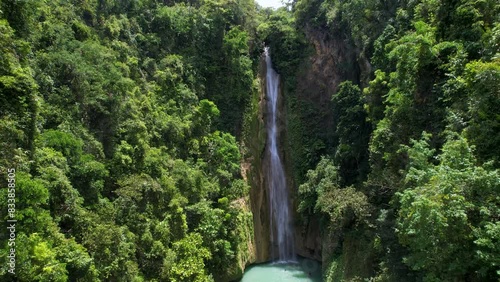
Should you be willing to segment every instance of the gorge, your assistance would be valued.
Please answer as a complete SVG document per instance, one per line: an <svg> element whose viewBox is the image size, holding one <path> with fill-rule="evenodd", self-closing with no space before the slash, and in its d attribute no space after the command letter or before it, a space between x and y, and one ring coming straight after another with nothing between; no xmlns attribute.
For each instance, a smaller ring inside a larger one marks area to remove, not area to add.
<svg viewBox="0 0 500 282"><path fill-rule="evenodd" d="M284 126L278 120L278 116L283 118L279 105L283 106L283 103L277 103L280 98L280 77L273 68L269 50L267 46L264 51L265 77L265 87L262 91L265 93L266 111L267 118L265 124L267 136L266 151L263 162L267 162L267 174L264 174L264 183L268 184L259 188L267 190L268 198L270 241L269 257L271 262L250 266L245 272L242 282L276 281L299 282L321 282L321 267L319 263L308 259L298 258L295 249L293 212L290 202L289 190L283 165L280 154L284 151L279 149L279 126Z"/></svg>
<svg viewBox="0 0 500 282"><path fill-rule="evenodd" d="M12 253L8 235L0 232L0 281L116 281L221 282L239 281L412 282L491 282L499 280L500 228L500 95L500 5L494 0L290 0L277 9L259 7L254 0L0 0L0 220L9 220L15 206L15 262L5 254Z"/></svg>

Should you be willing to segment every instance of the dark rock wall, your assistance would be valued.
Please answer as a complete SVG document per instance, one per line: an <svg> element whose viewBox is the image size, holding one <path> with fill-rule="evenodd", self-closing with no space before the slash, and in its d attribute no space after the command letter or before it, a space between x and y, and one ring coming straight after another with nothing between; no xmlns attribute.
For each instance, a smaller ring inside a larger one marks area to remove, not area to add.
<svg viewBox="0 0 500 282"><path fill-rule="evenodd" d="M331 137L335 127L333 123L331 97L337 92L339 84L347 79L359 84L361 72L369 71L370 66L363 60L358 60L356 50L346 34L332 34L326 31L312 28L307 26L305 30L308 41L312 43L314 50L313 54L302 63L297 72L296 82L294 93L285 93L285 97L293 97L299 101L304 101L313 107L315 115L321 115L321 119L316 126L320 128L321 137L326 145L325 152L331 150L332 141ZM297 217L295 232L296 246L298 254L304 257L322 261L330 255L322 253L323 245L338 245L339 237L322 234L318 220L304 222ZM294 160L287 151L287 160L290 182L290 189L293 194L295 211L298 205L297 194L299 183L293 183L292 179L297 178L291 176L298 173L293 168L293 163L299 160ZM294 108L288 110L300 112L301 108ZM308 120L303 119L303 124L308 125Z"/></svg>

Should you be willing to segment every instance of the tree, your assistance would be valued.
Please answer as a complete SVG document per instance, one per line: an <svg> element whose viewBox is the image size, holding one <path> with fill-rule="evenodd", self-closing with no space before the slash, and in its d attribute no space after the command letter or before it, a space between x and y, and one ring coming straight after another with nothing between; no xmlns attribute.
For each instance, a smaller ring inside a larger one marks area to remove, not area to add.
<svg viewBox="0 0 500 282"><path fill-rule="evenodd" d="M202 242L202 238L200 234L196 233L190 233L183 239L174 243L173 246L174 251L177 255L177 258L175 262L172 266L172 274L171 278L173 282L180 281L200 282L209 281L213 281L213 279L207 275L204 269L205 267L205 260L210 258L211 256L210 252L205 248L201 246Z"/></svg>
<svg viewBox="0 0 500 282"><path fill-rule="evenodd" d="M413 270L423 270L428 280L457 278L462 279L472 272L477 279L492 281L497 277L498 260L492 260L492 254L499 249L491 244L498 239L498 234L494 231L498 223L494 216L498 213L498 194L500 187L498 171L487 167L477 166L473 151L464 137L457 135L450 136L438 157L439 163L435 165L429 161L434 151L428 149L429 135L424 134L420 141L412 141L413 146L405 148L409 155L411 162L404 180L409 188L398 194L401 207L398 220L398 232L401 243L409 247L411 251L404 260Z"/></svg>
<svg viewBox="0 0 500 282"><path fill-rule="evenodd" d="M363 103L360 89L349 80L340 84L338 93L334 94L331 100L333 105L334 117L336 143L335 162L339 164L339 170L343 182L348 185L352 184L361 179L366 175L368 167L368 144L370 131L370 127L366 121L366 114L363 108Z"/></svg>
<svg viewBox="0 0 500 282"><path fill-rule="evenodd" d="M323 157L317 166L315 170L309 170L307 174L307 181L299 186L299 193L300 201L298 210L305 216L309 216L320 215L327 220L327 226L332 226L338 229L348 226L354 222L362 222L369 214L369 206L366 196L352 187L341 188L338 183L337 169L329 159Z"/></svg>

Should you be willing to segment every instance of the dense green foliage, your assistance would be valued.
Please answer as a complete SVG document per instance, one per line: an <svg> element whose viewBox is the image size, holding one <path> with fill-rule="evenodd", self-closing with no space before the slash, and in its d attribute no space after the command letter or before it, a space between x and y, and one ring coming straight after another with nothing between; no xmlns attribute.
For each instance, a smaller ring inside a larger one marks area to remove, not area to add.
<svg viewBox="0 0 500 282"><path fill-rule="evenodd" d="M278 10L258 8L252 0L137 1L87 0L28 1L0 0L0 199L8 199L8 169L16 168L16 281L227 281L238 278L244 265L252 260L253 226L247 204L249 187L241 174L242 153L260 163L265 141L261 130L258 69L263 44L269 45L275 68L282 76L284 98L285 160L297 189L294 198L300 225L319 221L323 240L324 281L498 281L500 277L500 86L500 5L494 0L419 0L415 1L335 0L297 0ZM10 281L7 233L1 233L0 280ZM7 201L0 201L1 220L9 219Z"/></svg>
<svg viewBox="0 0 500 282"><path fill-rule="evenodd" d="M273 18L276 33L269 33L266 38L273 42L277 69L285 74L289 149L294 170L294 178L298 183L298 210L305 224L318 217L322 223L323 241L332 243L323 252L326 265L325 281L333 281L369 278L379 281L496 281L500 278L498 208L500 204L499 169L500 124L499 113L500 92L499 29L500 5L495 1L356 1L297 0L291 3L292 11L279 10ZM310 47L289 42L300 42L301 37L312 43ZM325 107L325 93L332 93L330 105ZM363 261L364 267L354 266L359 260Z"/></svg>
<svg viewBox="0 0 500 282"><path fill-rule="evenodd" d="M19 281L174 281L221 281L233 279L241 274L241 267L249 258L247 243L251 238L252 227L244 199L248 197L248 186L240 174L240 151L237 138L241 132L244 113L253 91L255 48L260 48L255 39L257 10L253 1L198 1L165 3L156 0L133 1L20 1L0 0L0 118L2 187L7 187L7 169L16 168L16 276ZM1 240L0 280L7 281L12 277L8 272L9 248L5 237ZM2 220L7 219L7 201L1 200ZM2 189L0 198L7 199L7 189Z"/></svg>
<svg viewBox="0 0 500 282"><path fill-rule="evenodd" d="M460 136L450 136L444 145L438 159L439 163L435 165L428 161L434 151L428 148L429 135L424 134L423 139L419 141L412 141L412 147L406 147L410 160L410 167L405 177L405 190L397 194L401 206L397 223L400 241L411 250L405 261L413 270L425 270L425 279L430 280L443 280L462 277L473 271L480 277L489 277L494 279L499 261L499 248L497 243L500 238L498 216L500 212L499 203L500 176L498 170L493 169L487 164L479 166L466 139Z"/></svg>

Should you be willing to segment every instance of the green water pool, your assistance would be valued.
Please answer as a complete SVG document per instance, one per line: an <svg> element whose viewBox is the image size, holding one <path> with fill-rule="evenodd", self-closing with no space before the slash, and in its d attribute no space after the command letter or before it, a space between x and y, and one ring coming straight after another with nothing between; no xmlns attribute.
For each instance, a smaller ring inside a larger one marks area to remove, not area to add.
<svg viewBox="0 0 500 282"><path fill-rule="evenodd" d="M295 263L277 263L275 262L250 266L245 271L243 278L240 282L321 282L321 265L316 261L305 259L301 259Z"/></svg>

